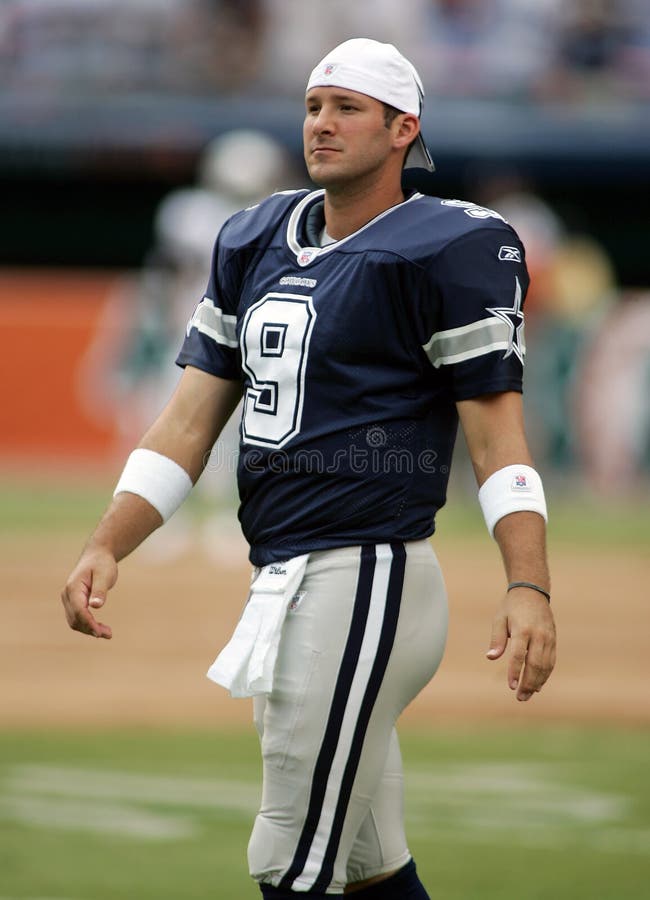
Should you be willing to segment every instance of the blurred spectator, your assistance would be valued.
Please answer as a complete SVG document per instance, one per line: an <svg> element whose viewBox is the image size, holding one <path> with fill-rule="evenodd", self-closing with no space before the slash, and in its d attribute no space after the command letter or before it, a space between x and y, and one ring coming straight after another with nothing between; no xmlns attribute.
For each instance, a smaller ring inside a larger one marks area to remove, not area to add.
<svg viewBox="0 0 650 900"><path fill-rule="evenodd" d="M645 0L406 0L400 4L389 0L243 0L4 0L0 5L0 89L100 94L139 91L172 91L191 94L229 94L253 90L297 96L315 58L329 47L351 36L365 35L394 43L407 51L422 75L428 94L449 97L561 100L620 95L647 99L650 95L650 4Z"/></svg>
<svg viewBox="0 0 650 900"><path fill-rule="evenodd" d="M533 94L537 84L546 71L553 54L553 42L560 0L417 0L418 14L417 45L412 57L422 76L428 93L448 97L462 96L520 98Z"/></svg>
<svg viewBox="0 0 650 900"><path fill-rule="evenodd" d="M590 485L600 493L612 497L633 497L650 471L650 292L636 292L623 298L616 306L610 308L584 355L583 377L579 385L574 409L579 439L579 461Z"/></svg>
<svg viewBox="0 0 650 900"><path fill-rule="evenodd" d="M550 472L559 476L572 470L583 456L582 433L578 428L577 397L582 393L585 376L585 359L609 309L616 302L618 294L612 265L604 251L592 237L570 232L556 211L523 179L512 174L487 179L480 193L483 201L503 215L517 231L524 244L531 281L526 307L526 336L527 354L524 398L531 446L535 455L543 459Z"/></svg>
<svg viewBox="0 0 650 900"><path fill-rule="evenodd" d="M612 68L620 46L625 38L625 29L619 18L620 10L613 4L604 0L578 0L574 6L569 6L565 11L565 23L558 47L560 59L571 69L577 73L584 72L602 72Z"/></svg>
<svg viewBox="0 0 650 900"><path fill-rule="evenodd" d="M601 101L620 91L619 68L624 49L632 37L631 24L625 14L624 3L613 3L606 0L575 0L562 8L554 53L541 90L547 97L564 101L583 101L593 98Z"/></svg>
<svg viewBox="0 0 650 900"><path fill-rule="evenodd" d="M638 97L645 100L650 100L650 4L645 0L622 0L622 13L626 27L626 40L620 48L617 64L620 81L629 95Z"/></svg>
<svg viewBox="0 0 650 900"><path fill-rule="evenodd" d="M258 74L265 35L265 18L263 12L263 0L192 0L184 16L176 16L166 64L168 82L178 91L232 93L250 88Z"/></svg>
<svg viewBox="0 0 650 900"><path fill-rule="evenodd" d="M264 30L262 0L5 0L0 7L0 71L2 88L12 90L78 94L128 93L136 91L231 92L245 89L256 76Z"/></svg>

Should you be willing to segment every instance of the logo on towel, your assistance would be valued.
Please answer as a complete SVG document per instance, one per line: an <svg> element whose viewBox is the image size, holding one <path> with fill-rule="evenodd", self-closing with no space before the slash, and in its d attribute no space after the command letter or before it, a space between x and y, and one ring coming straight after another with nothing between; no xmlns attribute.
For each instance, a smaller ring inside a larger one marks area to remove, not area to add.
<svg viewBox="0 0 650 900"><path fill-rule="evenodd" d="M288 612L292 612L296 610L306 595L305 590L295 593L288 605Z"/></svg>
<svg viewBox="0 0 650 900"><path fill-rule="evenodd" d="M269 565L269 574L274 575L283 576L287 574L287 569L280 565Z"/></svg>

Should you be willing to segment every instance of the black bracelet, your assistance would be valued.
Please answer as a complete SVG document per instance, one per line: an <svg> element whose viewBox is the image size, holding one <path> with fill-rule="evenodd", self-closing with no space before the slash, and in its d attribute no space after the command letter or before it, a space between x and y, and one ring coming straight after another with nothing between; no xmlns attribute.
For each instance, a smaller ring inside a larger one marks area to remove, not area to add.
<svg viewBox="0 0 650 900"><path fill-rule="evenodd" d="M507 591L519 587L523 587L532 589L544 595L549 603L551 602L551 595L545 590L539 586L535 584L529 582L521 581L516 581L518 582L513 582L508 585Z"/></svg>

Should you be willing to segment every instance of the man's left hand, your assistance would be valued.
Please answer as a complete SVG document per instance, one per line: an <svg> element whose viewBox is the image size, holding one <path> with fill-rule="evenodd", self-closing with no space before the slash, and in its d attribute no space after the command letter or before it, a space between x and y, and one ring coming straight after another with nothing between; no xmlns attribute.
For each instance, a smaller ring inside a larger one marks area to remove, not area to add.
<svg viewBox="0 0 650 900"><path fill-rule="evenodd" d="M554 620L550 605L540 593L528 588L514 588L505 595L501 608L494 619L490 647L486 655L489 660L499 659L504 653L509 639L511 643L507 674L509 688L517 691L516 696L519 701L527 701L542 688L554 668L556 657L556 634Z"/></svg>

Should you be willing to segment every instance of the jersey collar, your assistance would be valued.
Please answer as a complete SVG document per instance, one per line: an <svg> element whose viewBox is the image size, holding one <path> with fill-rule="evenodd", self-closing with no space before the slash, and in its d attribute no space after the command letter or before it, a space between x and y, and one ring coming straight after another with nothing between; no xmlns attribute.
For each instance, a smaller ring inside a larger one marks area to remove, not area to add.
<svg viewBox="0 0 650 900"><path fill-rule="evenodd" d="M306 233L305 222L310 210L314 204L321 202L325 194L325 189L320 189L306 195L296 206L292 212L288 222L286 236L287 244L291 252L296 258L298 265L302 267L307 266L320 257L342 246L371 227L377 222L411 202L424 196L416 191L403 202L384 211L356 231L346 237L322 247L306 245L300 241Z"/></svg>

